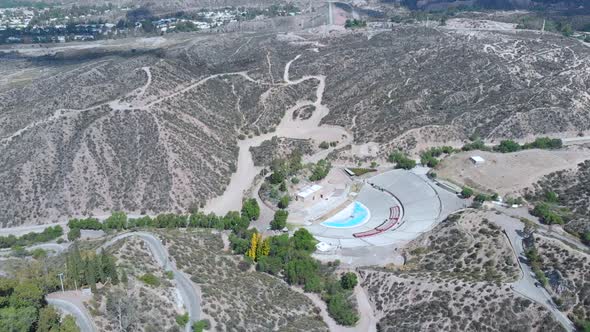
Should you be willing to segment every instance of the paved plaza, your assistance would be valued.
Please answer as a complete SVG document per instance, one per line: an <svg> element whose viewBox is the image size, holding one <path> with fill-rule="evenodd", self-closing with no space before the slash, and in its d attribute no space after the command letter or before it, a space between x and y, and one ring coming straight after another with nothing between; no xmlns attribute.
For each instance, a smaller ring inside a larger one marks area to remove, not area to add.
<svg viewBox="0 0 590 332"><path fill-rule="evenodd" d="M304 226L320 241L326 243L335 248L349 248L369 246L381 246L405 243L430 230L450 213L464 207L462 200L455 195L439 187L422 173L403 170L391 170L365 180L363 186L355 199L366 206L370 212L370 220L357 227L341 228L327 227L321 224L321 220L317 220L310 225ZM374 229L384 223L390 217L390 209L398 205L401 209L400 221L392 228L379 234L358 238L354 234Z"/></svg>

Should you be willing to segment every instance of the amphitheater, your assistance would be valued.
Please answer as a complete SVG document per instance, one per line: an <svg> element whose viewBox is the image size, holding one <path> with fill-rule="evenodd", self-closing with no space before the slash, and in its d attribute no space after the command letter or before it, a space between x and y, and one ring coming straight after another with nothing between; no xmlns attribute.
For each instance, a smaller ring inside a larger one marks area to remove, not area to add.
<svg viewBox="0 0 590 332"><path fill-rule="evenodd" d="M420 234L431 229L453 211L462 208L462 202L454 195L438 187L423 174L419 174L403 170L391 170L363 180L361 189L354 197L353 201L339 211L327 218L310 221L306 227L325 248L348 248L368 246L380 246L405 243L415 238Z"/></svg>

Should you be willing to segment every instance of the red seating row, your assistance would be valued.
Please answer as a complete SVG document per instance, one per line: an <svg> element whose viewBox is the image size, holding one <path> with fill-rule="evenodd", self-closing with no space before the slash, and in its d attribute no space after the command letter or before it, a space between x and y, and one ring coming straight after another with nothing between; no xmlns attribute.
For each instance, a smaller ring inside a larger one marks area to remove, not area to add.
<svg viewBox="0 0 590 332"><path fill-rule="evenodd" d="M366 231L352 234L354 237L359 238L377 235L390 229L397 224L400 219L401 210L399 206L395 206L390 208L390 215L388 219L378 226L373 229Z"/></svg>

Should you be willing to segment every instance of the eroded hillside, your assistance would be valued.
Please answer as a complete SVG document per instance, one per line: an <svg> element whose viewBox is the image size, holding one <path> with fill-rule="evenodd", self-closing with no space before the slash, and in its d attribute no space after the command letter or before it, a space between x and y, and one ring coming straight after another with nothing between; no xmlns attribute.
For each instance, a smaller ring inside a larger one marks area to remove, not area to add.
<svg viewBox="0 0 590 332"><path fill-rule="evenodd" d="M557 36L520 32L468 31L459 29L398 26L389 31L324 35L227 34L183 36L151 51L90 49L79 51L64 49L52 56L4 54L0 71L14 79L0 81L0 221L4 226L36 222L49 222L64 216L86 214L100 215L118 209L139 213L185 210L223 193L236 166L239 138L274 131L287 109L302 106L296 118L307 116L319 90L323 92L323 102L331 111L321 122L341 126L352 132L357 143L378 141L384 154L393 146L412 148L421 140L462 140L476 132L487 139L590 129L589 61L590 48ZM286 64L301 55L290 67L290 80L284 74ZM319 89L319 77L325 77L325 90Z"/></svg>

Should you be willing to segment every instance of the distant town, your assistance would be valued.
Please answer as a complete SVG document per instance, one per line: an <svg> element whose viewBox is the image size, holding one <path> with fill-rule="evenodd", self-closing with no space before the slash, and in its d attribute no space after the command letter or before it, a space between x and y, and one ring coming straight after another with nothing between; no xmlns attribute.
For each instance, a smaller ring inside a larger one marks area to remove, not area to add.
<svg viewBox="0 0 590 332"><path fill-rule="evenodd" d="M103 6L82 6L60 7L37 4L33 6L27 6L7 8L0 8L0 44L29 43L62 43L74 41L88 41L102 39L110 39L141 35L151 35L202 30L213 31L228 24L241 21L261 19L266 17L285 16L295 16L301 13L299 9L292 5L275 5L265 8L230 7L212 10L201 10L189 12L182 11L164 16L154 15L147 9L142 7L136 8L116 7L111 4Z"/></svg>

